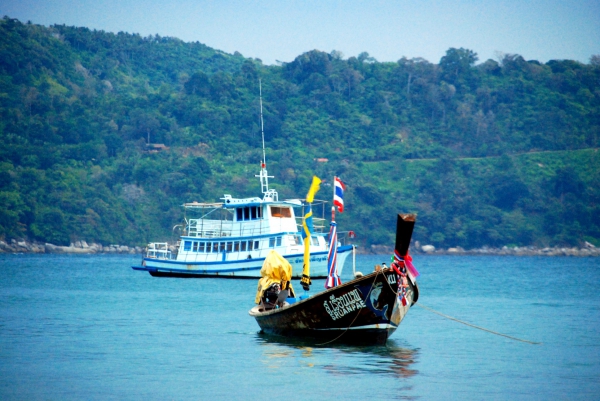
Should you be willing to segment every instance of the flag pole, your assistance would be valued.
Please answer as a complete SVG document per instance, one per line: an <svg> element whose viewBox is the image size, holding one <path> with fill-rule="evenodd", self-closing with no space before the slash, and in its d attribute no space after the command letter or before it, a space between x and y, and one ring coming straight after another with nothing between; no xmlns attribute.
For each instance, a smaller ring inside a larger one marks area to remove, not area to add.
<svg viewBox="0 0 600 401"><path fill-rule="evenodd" d="M337 230L335 220L335 210L336 208L335 203L336 185L336 181L337 177L334 176L333 183L333 201L334 203L331 208L331 216L329 245L327 263L328 271L328 275L325 284L326 289L334 287L341 283L337 275Z"/></svg>

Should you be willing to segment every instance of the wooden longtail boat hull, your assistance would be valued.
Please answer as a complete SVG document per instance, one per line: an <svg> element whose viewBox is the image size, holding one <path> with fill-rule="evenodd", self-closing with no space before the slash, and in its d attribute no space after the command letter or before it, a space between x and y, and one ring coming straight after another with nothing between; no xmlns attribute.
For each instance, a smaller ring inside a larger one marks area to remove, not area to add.
<svg viewBox="0 0 600 401"><path fill-rule="evenodd" d="M402 279L391 269L384 269L353 280L339 286L330 289L311 297L277 309L265 310L261 304L250 310L249 314L254 317L264 333L293 337L318 339L321 343L336 342L368 344L384 344L395 331L418 296L418 287L409 281L404 295L406 306L398 295L398 281Z"/></svg>

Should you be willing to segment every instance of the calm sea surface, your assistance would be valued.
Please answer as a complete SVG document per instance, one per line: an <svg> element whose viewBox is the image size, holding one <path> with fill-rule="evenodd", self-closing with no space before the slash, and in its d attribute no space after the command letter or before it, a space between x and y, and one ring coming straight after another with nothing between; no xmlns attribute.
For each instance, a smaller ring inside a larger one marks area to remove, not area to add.
<svg viewBox="0 0 600 401"><path fill-rule="evenodd" d="M248 311L253 305L257 280L153 278L148 274L131 270L130 265L140 263L140 256L100 256L0 255L0 400L211 400L215 399L280 400L364 399L481 400L487 399L582 400L600 399L600 258L416 256L414 262L419 271L420 304L465 321L503 334L543 343L536 345L520 342L469 327L414 306L386 347L316 346L262 335ZM357 270L368 272L377 263L390 260L388 256L357 256ZM350 279L352 267L348 260L342 279ZM322 288L324 280L313 280L313 288Z"/></svg>

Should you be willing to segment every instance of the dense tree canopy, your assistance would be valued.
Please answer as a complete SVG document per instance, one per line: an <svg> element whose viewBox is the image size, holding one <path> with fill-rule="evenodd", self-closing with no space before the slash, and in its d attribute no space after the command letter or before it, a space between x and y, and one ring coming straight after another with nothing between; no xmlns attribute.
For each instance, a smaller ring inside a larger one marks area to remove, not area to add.
<svg viewBox="0 0 600 401"><path fill-rule="evenodd" d="M336 174L348 183L347 212L340 216L341 226L358 232L361 245L391 243L395 214L404 210L420 214L415 239L440 246L560 245L589 241L600 245L600 159L597 151L600 132L600 64L596 55L586 64L568 60L553 60L544 64L510 53L481 63L473 50L450 48L437 64L418 58L379 63L365 52L345 60L341 52L310 51L281 66L265 66L258 60L222 53L197 42L187 43L176 38L105 32L59 25L44 27L4 17L0 27L0 238L28 238L60 244L76 240L136 244L168 237L172 226L180 219L180 204L193 200L215 201L226 192L241 197L258 195L260 188L254 176L261 158L258 80L263 81L264 129L270 173L281 197L303 197L314 173L329 181ZM326 157L327 164L314 161Z"/></svg>

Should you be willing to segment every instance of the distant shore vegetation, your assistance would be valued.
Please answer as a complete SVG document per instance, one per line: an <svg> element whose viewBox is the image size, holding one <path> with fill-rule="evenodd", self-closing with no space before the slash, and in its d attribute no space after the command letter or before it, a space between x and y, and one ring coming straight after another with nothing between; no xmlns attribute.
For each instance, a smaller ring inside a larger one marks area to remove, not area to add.
<svg viewBox="0 0 600 401"><path fill-rule="evenodd" d="M310 51L283 65L266 66L259 60L216 50L198 42L185 42L176 38L100 31L62 25L42 26L5 17L0 22L0 237L8 245L13 239L67 246L76 242L144 246L146 242L173 239L172 227L181 221L184 201L217 201L226 193L239 197L260 196L260 185L255 176L262 158L258 82L262 81L267 167L281 198L304 198L313 174L325 180L318 198L329 198L331 178L336 175L347 183L345 213L337 215L340 230L355 230L359 247L392 244L397 212L418 213L414 239L439 248L566 247L600 246L600 55L592 55L588 64L570 60L535 61L516 54L500 54L497 60L480 60L473 50L451 47L437 64L418 58L379 63L365 52L348 58L339 52Z"/></svg>

